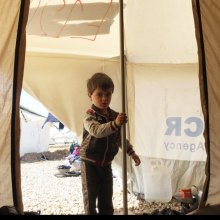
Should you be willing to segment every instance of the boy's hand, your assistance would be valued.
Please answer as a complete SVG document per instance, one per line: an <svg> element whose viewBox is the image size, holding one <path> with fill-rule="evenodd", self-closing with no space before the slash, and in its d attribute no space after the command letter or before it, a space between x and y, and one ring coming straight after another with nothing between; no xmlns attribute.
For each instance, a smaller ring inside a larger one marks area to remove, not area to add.
<svg viewBox="0 0 220 220"><path fill-rule="evenodd" d="M116 125L119 126L123 125L123 124L127 123L127 117L126 113L122 112L121 113L120 112L115 120Z"/></svg>
<svg viewBox="0 0 220 220"><path fill-rule="evenodd" d="M135 163L135 166L139 166L141 162L141 161L138 155L134 152L131 156Z"/></svg>

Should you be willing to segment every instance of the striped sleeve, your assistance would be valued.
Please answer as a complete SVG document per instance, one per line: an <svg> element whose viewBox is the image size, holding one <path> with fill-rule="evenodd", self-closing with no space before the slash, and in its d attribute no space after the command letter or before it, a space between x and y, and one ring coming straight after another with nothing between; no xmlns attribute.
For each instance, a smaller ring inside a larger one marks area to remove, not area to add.
<svg viewBox="0 0 220 220"><path fill-rule="evenodd" d="M127 139L127 153L130 157L135 151L134 152L133 147L129 142Z"/></svg>

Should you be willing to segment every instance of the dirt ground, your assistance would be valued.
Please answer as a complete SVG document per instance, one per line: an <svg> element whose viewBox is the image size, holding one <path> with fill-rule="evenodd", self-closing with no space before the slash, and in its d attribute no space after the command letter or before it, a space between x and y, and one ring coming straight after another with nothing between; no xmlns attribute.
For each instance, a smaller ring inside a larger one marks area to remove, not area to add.
<svg viewBox="0 0 220 220"><path fill-rule="evenodd" d="M69 146L71 145L51 145L48 150L48 151L40 153L27 153L23 156L21 158L21 163L32 163L45 160L51 160L49 161L58 160L62 160L66 158L68 156L69 152ZM165 212L171 212L180 211L181 207L180 203L173 199L168 204L158 203L150 203L140 199L139 202L139 207L134 210L128 210L131 212L136 214L139 213L152 213L159 210L163 210ZM116 214L122 213L121 209L115 210ZM174 213L175 214L179 214L178 212ZM174 214L172 212L171 215L173 215ZM169 209L166 208L170 207L169 208ZM161 213L158 214L161 215Z"/></svg>
<svg viewBox="0 0 220 220"><path fill-rule="evenodd" d="M31 163L44 160L61 160L68 156L69 150L69 146L71 145L50 145L48 151L40 153L27 153L23 156L21 158L21 163Z"/></svg>

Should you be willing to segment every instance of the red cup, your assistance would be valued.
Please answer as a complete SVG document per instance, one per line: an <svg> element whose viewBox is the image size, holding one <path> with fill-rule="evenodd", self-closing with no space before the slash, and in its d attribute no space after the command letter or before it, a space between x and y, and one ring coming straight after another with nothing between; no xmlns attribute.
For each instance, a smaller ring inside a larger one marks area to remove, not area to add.
<svg viewBox="0 0 220 220"><path fill-rule="evenodd" d="M182 198L192 198L192 194L191 189L182 189L180 190L179 191L181 199Z"/></svg>

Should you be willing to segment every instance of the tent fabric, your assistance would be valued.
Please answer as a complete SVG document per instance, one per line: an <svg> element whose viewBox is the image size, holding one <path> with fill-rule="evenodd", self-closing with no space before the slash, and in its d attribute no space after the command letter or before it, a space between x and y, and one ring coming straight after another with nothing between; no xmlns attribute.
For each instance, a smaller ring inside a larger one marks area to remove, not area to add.
<svg viewBox="0 0 220 220"><path fill-rule="evenodd" d="M201 191L205 180L205 175L204 175L206 155L205 150L204 139L202 135L202 129L199 136L194 138L189 137L184 133L184 129L189 127L185 122L187 118L193 116L198 119L203 120L200 103L198 84L198 64L139 64L127 63L128 81L128 92L129 138L135 147L136 152L140 155L142 163L140 167L133 168L132 179L134 192L138 193L145 194L145 199L148 200L147 196L150 190L147 183L151 169L149 165L150 161L156 158L163 161L170 174L173 195L177 194L179 189L196 185ZM164 134L167 129L165 121L174 116L179 116L181 126L181 135L175 136L173 132L169 136ZM168 150L165 146L169 146ZM144 182L147 184L142 184Z"/></svg>
<svg viewBox="0 0 220 220"><path fill-rule="evenodd" d="M204 192L201 205L203 207L219 207L220 201L219 202L220 191L219 187L220 183L220 178L218 174L219 162L219 145L220 141L218 133L219 129L219 123L220 117L218 113L219 105L219 83L218 78L219 68L220 68L218 55L219 51L219 36L220 32L216 25L220 22L219 13L219 8L220 4L219 1L205 1L193 1L196 32L198 44L199 58L200 67L199 65L201 96L202 104L206 125L205 137L206 141L206 149L208 157L206 167L206 183L204 187ZM220 214L219 209L213 208L213 214Z"/></svg>
<svg viewBox="0 0 220 220"><path fill-rule="evenodd" d="M21 133L20 136L20 157L24 156L24 154L29 153L34 153L32 152L40 153L48 151L49 146L50 132L50 126L51 125L47 124L42 128L42 124L44 123L44 119L33 120L27 120L27 121L22 118L20 120Z"/></svg>
<svg viewBox="0 0 220 220"><path fill-rule="evenodd" d="M198 68L197 64L131 64L133 63L127 65L127 70L129 75L128 82L132 81L135 85L133 91L129 91L128 97L135 96L133 100L127 104L132 105L133 109L129 110L129 116L133 115L132 111L135 113L133 122L134 128L130 138L134 140L135 146L138 146L137 151L139 154L150 157L154 157L170 159L202 161L206 160L204 140L202 136L203 126L199 127L199 121L203 124L202 110L201 112L198 82ZM199 133L192 138L186 131L191 126L191 130L196 129ZM192 125L188 125L188 120L198 120L198 124L195 129ZM174 122L177 124L169 131L171 127L170 124ZM191 150L191 154L187 153ZM148 94L154 94L151 96Z"/></svg>
<svg viewBox="0 0 220 220"><path fill-rule="evenodd" d="M13 191L14 204L18 209L20 213L23 213L23 206L22 197L21 184L20 161L20 154L19 156L20 148L20 132L18 128L20 128L20 98L22 87L24 67L25 54L26 40L26 24L28 19L29 7L29 1L21 0L20 10L18 28L17 34L17 38L15 56L14 70L13 93L12 118L11 143L11 147L13 151L14 148L14 154L12 154L12 171ZM13 179L13 173L16 174Z"/></svg>
<svg viewBox="0 0 220 220"><path fill-rule="evenodd" d="M0 0L1 8L1 13L0 17L2 33L0 39L1 43L0 48L0 75L1 79L0 96L1 97L0 106L1 115L0 120L1 126L0 131L1 135L0 146L0 165L1 169L0 174L1 183L0 188L0 206L9 205L18 207L21 214L23 210L21 189L20 166L19 147L20 131L19 129L20 125L19 118L19 103L22 84L25 53L25 28L27 20L29 5L29 1L24 1L14 0L6 1Z"/></svg>
<svg viewBox="0 0 220 220"><path fill-rule="evenodd" d="M92 56L109 58L120 55L119 46L119 0L87 0L74 2L71 0L55 0L51 1L43 0L35 0L31 2L29 20L27 26L27 51L34 51L77 55ZM166 0L166 4L163 0L144 0L134 1L124 0L125 32L125 51L128 61L136 63L197 63L197 59L195 34L192 11L191 0Z"/></svg>
<svg viewBox="0 0 220 220"><path fill-rule="evenodd" d="M19 145L20 133L19 126L20 128L19 119L19 103L22 84L24 63L25 41L25 29L29 6L29 1L20 1L16 0L6 1L0 0L1 8L1 13L0 17L2 34L1 32L0 43L0 76L1 80L0 95L0 108L1 114L0 121L1 125L0 130L1 135L0 146L0 165L1 169L0 174L1 183L0 188L0 206L7 205L17 206L21 214L23 210L21 189L20 166Z"/></svg>
<svg viewBox="0 0 220 220"><path fill-rule="evenodd" d="M11 7L10 1L4 3L4 5L2 0L1 5L5 7L4 13L1 13L0 20L6 20L5 24L2 28L5 34L1 34L1 39L0 52L1 58L0 62L1 68L1 82L5 82L1 86L1 101L0 105L1 109L1 115L0 122L2 126L0 127L1 134L4 134L4 139L0 139L0 148L1 152L0 157L0 166L5 168L0 170L0 178L2 182L0 189L0 193L1 197L0 206L7 204L13 204L12 179L11 175L7 175L11 172L11 141L10 137L11 125L12 97L13 72L13 68L15 48L16 43L17 29L19 17L19 9L20 1L14 1L13 6L11 11L11 17L8 13L8 8ZM5 194L6 186L8 187L7 194ZM4 56L5 53L8 56ZM17 25L12 25L15 23ZM7 36L11 36L10 38Z"/></svg>
<svg viewBox="0 0 220 220"><path fill-rule="evenodd" d="M64 125L73 131L75 131L79 139L82 131L82 123L81 119L91 104L86 90L86 81L91 75L91 73L104 71L112 77L117 86L114 93L113 105L120 110L120 95L116 94L121 94L120 87L120 80L119 63L118 61L102 59L96 59L93 57L78 57L70 55L40 54L31 53L27 52L25 68L25 77L23 85L24 89L34 97L42 102L52 114L56 116ZM42 76L44 79L42 82Z"/></svg>
<svg viewBox="0 0 220 220"><path fill-rule="evenodd" d="M124 1L125 7L124 18L125 24L125 40L126 56L128 61L134 63L197 63L198 60L196 51L197 51L196 39L194 37L195 33L193 19L191 0L165 0L167 1L159 0L154 1L150 0L143 0L133 1L127 0Z"/></svg>
<svg viewBox="0 0 220 220"><path fill-rule="evenodd" d="M45 0L31 0L29 20L27 26L27 35L28 33L27 46L29 51L45 52L77 55L81 55L102 57L114 57L116 54L119 55L119 35L117 34L119 29L119 19L118 14L119 8L119 4L118 0L114 1L110 0L88 0L80 1L64 0L66 1L58 0L49 1ZM65 42L65 45L60 39L62 38ZM41 41L38 40L40 36Z"/></svg>
<svg viewBox="0 0 220 220"><path fill-rule="evenodd" d="M59 124L59 130L63 129L64 127L64 125L54 116L50 113L48 113L48 115L43 125L42 124L42 128L44 128L44 125L48 122L58 122Z"/></svg>

